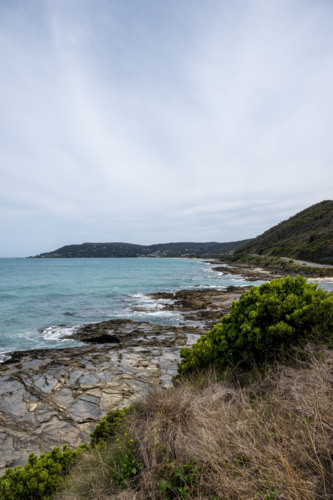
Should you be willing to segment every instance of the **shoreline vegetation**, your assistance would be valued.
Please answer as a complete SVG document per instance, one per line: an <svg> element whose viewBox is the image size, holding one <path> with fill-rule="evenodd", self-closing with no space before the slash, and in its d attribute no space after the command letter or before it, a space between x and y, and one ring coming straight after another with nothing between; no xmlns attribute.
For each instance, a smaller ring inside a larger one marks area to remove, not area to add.
<svg viewBox="0 0 333 500"><path fill-rule="evenodd" d="M129 401L129 406L110 412L96 425L96 420L90 423L91 441L73 450L56 448L38 458L34 454L24 467L9 468L0 481L0 500L146 500L228 500L333 499L333 482L330 470L333 466L333 390L333 356L330 344L322 335L324 324L327 331L333 331L332 294L317 290L316 285L308 285L303 277L268 281L290 271L285 267L271 268L251 259L234 268L234 273L243 274L249 281L264 280L268 292L275 281L278 288L285 286L288 294L303 297L307 304L290 302L290 311L283 313L276 327L278 337L291 335L288 325L290 314L303 324L298 312L311 305L313 296L318 302L306 317L308 335L288 347L276 347L272 360L264 356L260 361L253 350L250 354L250 363L240 363L246 352L234 363L218 364L208 362L187 373L181 368L172 386L161 388L154 384ZM224 299L226 307L222 316L227 319L232 310L237 323L246 303L255 322L256 291L266 287L245 288L240 292L231 290L224 297L222 291L214 315L211 311L217 292L205 290L181 291L171 307L176 307L190 315L189 319L193 320L193 305L196 301L197 320L204 309L208 323L215 324ZM21 358L13 361L17 363L10 378L26 385ZM84 330L88 344L104 336L108 327L98 330ZM90 355L97 350L101 353L94 358L94 373L106 359L100 349L90 344ZM43 368L44 373L50 373L62 361L57 353ZM79 382L76 390L87 390L95 398L96 393L86 381L86 389ZM180 351L185 365L193 348ZM233 267L214 267L217 272L230 273ZM66 391L69 379L56 378ZM146 372L153 366L139 361ZM40 396L32 391L37 407ZM330 307L318 308L325 299ZM246 297L251 293L254 297L251 305ZM109 391L114 398L117 391L110 386ZM78 369L86 363L77 359ZM321 309L327 311L322 323ZM230 302L233 293L237 302ZM166 346L172 339L163 339ZM314 332L319 335L311 341ZM154 294L158 298L167 294ZM297 292L294 283L299 283Z"/></svg>
<svg viewBox="0 0 333 500"><path fill-rule="evenodd" d="M325 278L333 277L333 268L327 267L315 267L305 266L295 263L293 259L283 260L279 257L263 255L253 255L239 252L231 255L221 257L221 262L237 267L238 267L241 272L243 265L251 269L260 268L265 271L283 276L288 275L294 276L299 275L306 277L321 278L327 277Z"/></svg>

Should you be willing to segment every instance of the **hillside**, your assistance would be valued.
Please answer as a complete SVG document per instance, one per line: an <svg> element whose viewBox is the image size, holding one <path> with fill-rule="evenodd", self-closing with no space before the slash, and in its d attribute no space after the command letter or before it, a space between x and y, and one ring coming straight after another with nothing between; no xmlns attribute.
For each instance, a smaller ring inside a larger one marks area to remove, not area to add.
<svg viewBox="0 0 333 500"><path fill-rule="evenodd" d="M240 256L244 253L248 253L261 255L282 256L298 259L302 259L314 262L331 264L333 260L333 201L329 200L325 200L306 209L287 220L280 223L254 239L235 252L235 257Z"/></svg>
<svg viewBox="0 0 333 500"><path fill-rule="evenodd" d="M241 240L243 241L219 243L215 242L201 243L185 242L177 243L157 244L148 246L125 243L84 243L80 245L67 245L49 253L43 253L32 258L110 258L133 257L220 257L223 253L234 250L247 243L252 240Z"/></svg>

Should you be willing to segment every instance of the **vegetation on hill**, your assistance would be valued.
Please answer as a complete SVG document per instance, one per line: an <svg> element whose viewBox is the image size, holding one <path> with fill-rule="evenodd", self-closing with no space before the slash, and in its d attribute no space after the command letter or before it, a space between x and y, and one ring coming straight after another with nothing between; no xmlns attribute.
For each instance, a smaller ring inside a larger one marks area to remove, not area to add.
<svg viewBox="0 0 333 500"><path fill-rule="evenodd" d="M33 258L102 258L139 257L220 257L221 253L233 250L250 241L249 239L240 241L221 243L214 242L200 243L187 242L181 243L158 244L148 246L124 243L84 243L80 245L67 245L54 251L38 255Z"/></svg>
<svg viewBox="0 0 333 500"><path fill-rule="evenodd" d="M229 255L221 257L221 261L232 264L238 263L243 264L249 264L255 266L259 266L269 271L274 272L277 274L289 275L293 276L300 275L307 277L333 277L333 268L327 267L320 267L306 266L298 264L292 259L288 260L282 259L279 257L260 255L255 255L244 253L236 253L231 256Z"/></svg>
<svg viewBox="0 0 333 500"><path fill-rule="evenodd" d="M333 201L327 200L314 205L306 209L287 220L280 223L235 251L235 256L241 257L244 254L248 253L253 254L294 258L307 260L313 262L333 264Z"/></svg>

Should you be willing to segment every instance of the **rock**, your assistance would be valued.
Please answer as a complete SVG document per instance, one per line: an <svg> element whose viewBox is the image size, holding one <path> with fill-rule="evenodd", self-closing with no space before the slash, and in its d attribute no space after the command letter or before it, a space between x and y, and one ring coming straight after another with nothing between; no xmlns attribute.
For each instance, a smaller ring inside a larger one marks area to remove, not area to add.
<svg viewBox="0 0 333 500"><path fill-rule="evenodd" d="M249 290L251 286L230 286L222 290L202 288L201 289L181 290L174 293L168 292L149 294L149 297L162 301L162 310L176 310L181 312L186 323L191 322L196 322L200 328L206 331L214 326L223 316L229 312L233 301L238 300L241 294ZM167 298L167 303L163 303Z"/></svg>
<svg viewBox="0 0 333 500"><path fill-rule="evenodd" d="M240 276L250 282L257 281L267 281L274 278L277 278L275 271L264 269L254 265L236 262L231 265L224 264L223 266L215 267L212 269L225 275L233 275ZM216 264L217 262L215 261L212 263ZM281 278L284 274L280 274Z"/></svg>
<svg viewBox="0 0 333 500"><path fill-rule="evenodd" d="M137 345L135 340L115 349L108 344L89 348L83 347L69 348L61 350L34 351L33 356L29 351L19 354L24 367L34 358L38 363L27 369L17 371L8 362L0 375L0 431L1 467L6 468L9 461L13 466L26 463L31 452L38 454L49 451L55 446L69 444L72 448L90 440L90 435L96 424L107 411L127 405L149 386L156 385L168 386L171 377L164 378L168 370L175 374L181 346L186 345L186 336L182 332L178 335L177 328L173 334L173 341L179 337L183 342L168 348L164 346L164 340L161 336L160 344L148 349ZM171 351L173 355L166 364L162 361ZM70 363L61 364L64 358L70 359ZM109 361L99 362L100 357Z"/></svg>
<svg viewBox="0 0 333 500"><path fill-rule="evenodd" d="M181 311L183 324L176 326L165 326L128 320L114 320L81 326L72 337L87 344L79 347L23 351L16 352L0 366L0 442L1 456L0 469L26 463L31 452L37 455L68 443L72 448L90 440L90 435L96 424L108 411L130 405L132 401L151 386L169 387L172 377L177 371L181 348L192 345L200 336L230 310L233 300L237 300L248 287L229 287L225 290L208 289L180 290L174 293L159 293L149 295L161 303L164 309Z"/></svg>

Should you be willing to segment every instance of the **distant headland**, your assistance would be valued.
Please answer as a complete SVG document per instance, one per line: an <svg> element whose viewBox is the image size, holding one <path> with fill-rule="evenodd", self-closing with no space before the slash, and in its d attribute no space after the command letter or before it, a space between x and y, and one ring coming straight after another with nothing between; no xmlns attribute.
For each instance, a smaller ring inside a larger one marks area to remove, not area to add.
<svg viewBox="0 0 333 500"><path fill-rule="evenodd" d="M201 257L219 257L223 254L231 252L251 241L251 239L240 240L242 241L220 243L216 242L199 243L191 242L170 243L150 245L146 246L142 245L126 243L86 243L75 245L67 245L56 250L29 258L121 258L128 257L132 258L147 257L160 257L164 258L171 257L190 257L194 258Z"/></svg>

